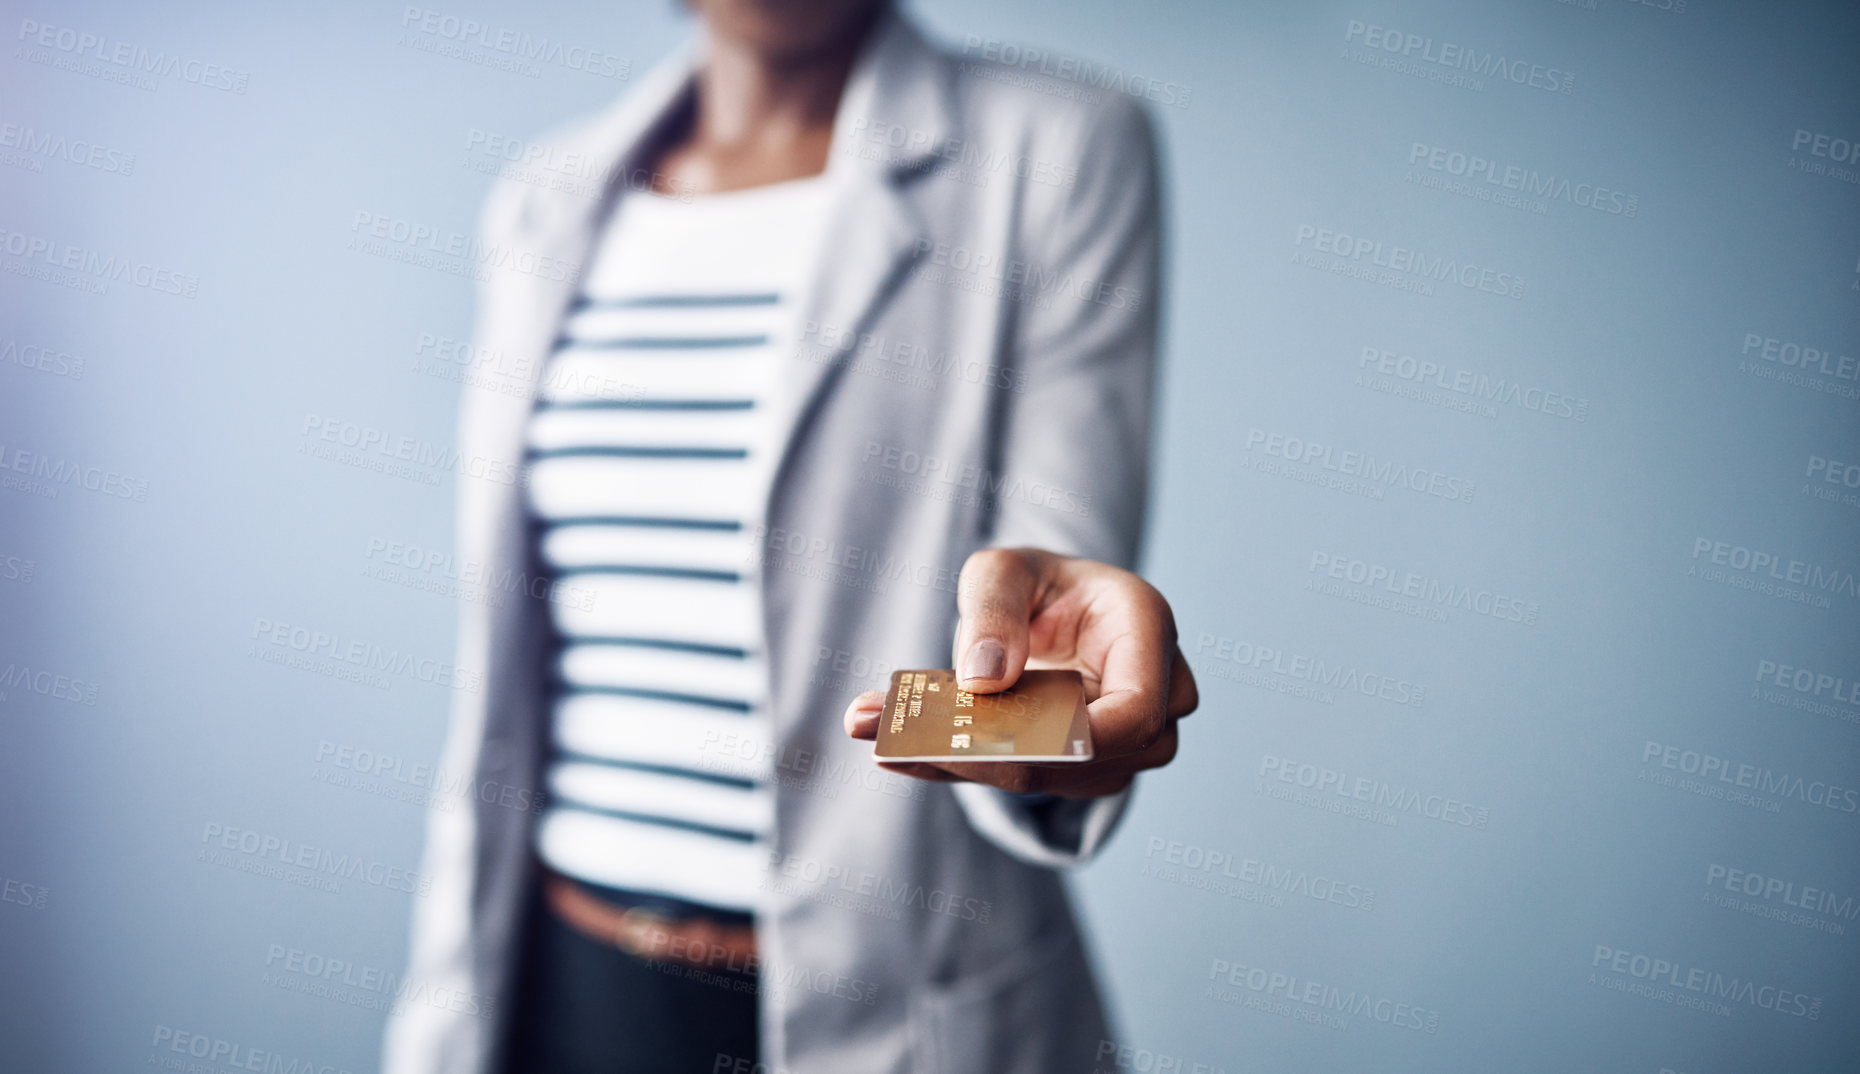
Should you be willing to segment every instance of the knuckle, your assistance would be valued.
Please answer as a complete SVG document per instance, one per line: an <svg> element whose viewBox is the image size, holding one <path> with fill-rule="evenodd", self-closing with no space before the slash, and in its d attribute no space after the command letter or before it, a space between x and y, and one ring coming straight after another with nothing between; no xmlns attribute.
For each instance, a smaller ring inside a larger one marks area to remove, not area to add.
<svg viewBox="0 0 1860 1074"><path fill-rule="evenodd" d="M994 547L983 550L990 564L997 567L1008 568L1019 567L1022 563L1024 558L1022 552L1017 549L1001 547Z"/></svg>
<svg viewBox="0 0 1860 1074"><path fill-rule="evenodd" d="M986 548L971 553L958 575L958 603L967 616L980 621L1017 617L1026 598L1024 592L1032 573L1026 555L1020 549Z"/></svg>
<svg viewBox="0 0 1860 1074"><path fill-rule="evenodd" d="M1172 693L1170 707L1172 716L1178 717L1190 714L1198 708L1200 702L1198 686L1192 676L1186 676L1180 688Z"/></svg>
<svg viewBox="0 0 1860 1074"><path fill-rule="evenodd" d="M1167 714L1161 706L1157 706L1144 715L1141 727L1141 749L1147 750L1155 746L1172 726Z"/></svg>
<svg viewBox="0 0 1860 1074"><path fill-rule="evenodd" d="M1121 579L1130 590L1134 601L1147 611L1160 617L1166 617L1169 613L1169 606L1167 601L1156 587L1140 576L1128 571L1119 571Z"/></svg>
<svg viewBox="0 0 1860 1074"><path fill-rule="evenodd" d="M1151 767L1162 767L1171 763L1175 758L1179 750L1179 735L1175 734L1172 729L1162 740L1158 749L1152 761Z"/></svg>
<svg viewBox="0 0 1860 1074"><path fill-rule="evenodd" d="M1151 588L1148 605L1149 611L1152 616L1160 639L1166 652L1175 650L1179 640L1171 606L1159 592Z"/></svg>
<svg viewBox="0 0 1860 1074"><path fill-rule="evenodd" d="M998 574L1013 569L1019 562L1020 556L1015 550L991 547L980 549L970 554L965 563L961 573L965 577L982 574Z"/></svg>

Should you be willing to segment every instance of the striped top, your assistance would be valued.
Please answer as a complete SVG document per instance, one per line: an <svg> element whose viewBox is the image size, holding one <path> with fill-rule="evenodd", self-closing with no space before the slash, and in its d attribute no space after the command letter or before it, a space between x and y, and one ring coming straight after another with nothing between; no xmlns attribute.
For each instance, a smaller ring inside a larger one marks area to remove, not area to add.
<svg viewBox="0 0 1860 1074"><path fill-rule="evenodd" d="M540 555L566 591L550 608L559 641L547 807L536 834L537 854L553 869L593 886L743 913L753 909L772 809L766 675L758 560L753 546L777 452L768 406L782 355L792 349L799 290L808 277L827 209L827 183L819 176L685 201L644 194L622 197L593 252L581 294L565 319L527 431L530 509L539 521Z"/></svg>

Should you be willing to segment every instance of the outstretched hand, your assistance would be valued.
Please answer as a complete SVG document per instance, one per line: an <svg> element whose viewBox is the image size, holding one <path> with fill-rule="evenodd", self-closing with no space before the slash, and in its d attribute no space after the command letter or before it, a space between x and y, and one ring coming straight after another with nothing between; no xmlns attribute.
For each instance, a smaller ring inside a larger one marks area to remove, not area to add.
<svg viewBox="0 0 1860 1074"><path fill-rule="evenodd" d="M1199 696L1193 675L1179 650L1172 610L1161 594L1137 575L1108 565L1034 549L984 549L968 557L957 585L960 622L952 655L960 688L977 693L996 693L1012 687L1025 668L1070 668L1084 677L1094 755L1090 762L1046 763L986 762L880 762L887 768L934 782L974 781L1017 793L1043 793L1066 797L1099 797L1126 789L1139 771L1169 764L1178 745L1176 722L1196 709ZM870 690L854 699L843 716L847 732L856 739L875 740L886 692Z"/></svg>

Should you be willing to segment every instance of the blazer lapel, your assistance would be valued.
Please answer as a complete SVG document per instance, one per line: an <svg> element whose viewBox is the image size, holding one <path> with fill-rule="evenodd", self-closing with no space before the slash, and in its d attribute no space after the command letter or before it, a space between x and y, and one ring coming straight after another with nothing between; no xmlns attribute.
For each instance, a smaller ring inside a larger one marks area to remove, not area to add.
<svg viewBox="0 0 1860 1074"><path fill-rule="evenodd" d="M771 401L775 443L783 447L773 484L781 485L795 434L846 364L854 339L867 328L886 296L897 287L915 259L914 252L920 234L908 204L889 185L867 182L846 183L834 196L835 205L820 246L819 263L810 294L806 297L793 344L782 357L783 367L775 397Z"/></svg>
<svg viewBox="0 0 1860 1074"><path fill-rule="evenodd" d="M803 299L800 332L786 355L773 408L774 442L782 446L766 506L771 511L788 483L797 436L849 360L852 348L919 256L919 243L928 233L907 192L911 184L942 152L954 122L942 57L888 4L854 67L836 113L827 181L833 186L831 215L819 248L810 291ZM867 132L878 125L900 126L914 135L902 151L866 139Z"/></svg>
<svg viewBox="0 0 1860 1074"><path fill-rule="evenodd" d="M697 50L689 44L655 67L630 94L594 122L575 148L585 147L593 173L608 177L600 198L592 198L563 191L539 190L530 192L510 241L524 253L550 258L566 269L559 278L537 276L526 279L522 299L507 307L504 342L514 353L531 357L529 372L531 389L538 385L564 315L580 289L597 235L618 200L646 183L639 157L651 135L683 103L692 86ZM527 416L529 396L513 398L519 422Z"/></svg>
<svg viewBox="0 0 1860 1074"><path fill-rule="evenodd" d="M857 61L837 111L827 180L834 187L833 208L809 293L803 297L802 322L833 327L844 352L909 269L924 229L903 191L917 171L938 158L953 124L943 61L909 23L887 6ZM603 198L590 199L552 191L530 191L510 241L527 253L549 256L571 269L561 281L531 277L510 282L503 299L520 289L523 298L505 305L496 336L509 353L530 357L531 389L539 382L562 318L579 289L596 236L618 198L626 196L645 141L691 93L702 41L688 45L660 64L584 135L594 167L611 177ZM798 345L786 355L776 398L771 401L776 441L783 446L773 485L782 485L793 438L847 356ZM923 134L908 147L869 161L859 150L862 134L880 121ZM492 436L519 453L529 396L503 395Z"/></svg>
<svg viewBox="0 0 1860 1074"><path fill-rule="evenodd" d="M504 271L480 292L479 342L528 365L524 392L470 391L462 417L460 439L477 456L522 466L526 425L563 317L579 291L601 223L632 186L639 152L658 126L682 102L691 85L695 52L687 47L657 66L634 91L577 135L566 137L563 148L584 151L593 170L608 178L599 198L537 188L523 191L503 229L487 235L487 240L509 247L527 263L550 266L551 271L525 274ZM489 546L472 551L492 562L535 570L521 483L467 482L461 498L461 515L467 533L480 534ZM487 662L506 662L488 680L515 692L505 703L493 705L488 717L514 719L537 689L525 654L529 638L545 628L537 624L544 611L535 601L511 601L502 611L489 613L491 643Z"/></svg>

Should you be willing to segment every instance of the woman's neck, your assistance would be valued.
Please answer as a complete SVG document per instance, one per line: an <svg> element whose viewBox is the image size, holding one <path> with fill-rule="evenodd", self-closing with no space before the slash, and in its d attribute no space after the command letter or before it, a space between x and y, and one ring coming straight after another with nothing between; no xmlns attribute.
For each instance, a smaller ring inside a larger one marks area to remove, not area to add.
<svg viewBox="0 0 1860 1074"><path fill-rule="evenodd" d="M695 115L689 132L662 156L659 167L665 187L697 193L717 193L817 174L825 168L840 97L871 21L868 17L804 56L773 56L749 43L713 36L697 74Z"/></svg>

